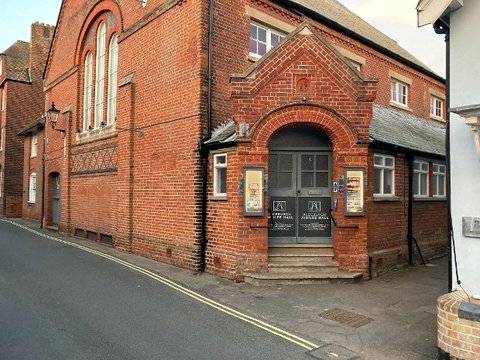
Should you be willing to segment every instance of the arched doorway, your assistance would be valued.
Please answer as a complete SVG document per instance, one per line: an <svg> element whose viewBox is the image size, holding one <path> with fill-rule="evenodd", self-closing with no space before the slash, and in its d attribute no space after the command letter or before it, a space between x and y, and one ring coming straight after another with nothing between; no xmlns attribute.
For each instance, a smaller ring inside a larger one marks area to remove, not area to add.
<svg viewBox="0 0 480 360"><path fill-rule="evenodd" d="M52 225L58 225L60 222L60 197L61 193L60 180L60 173L53 173L50 175L51 193L51 213Z"/></svg>
<svg viewBox="0 0 480 360"><path fill-rule="evenodd" d="M269 206L273 215L275 226L269 230L269 245L288 244L331 244L332 240L331 215L332 153L332 145L328 136L315 127L303 126L295 126L281 129L271 137L269 145L269 169L268 180Z"/></svg>

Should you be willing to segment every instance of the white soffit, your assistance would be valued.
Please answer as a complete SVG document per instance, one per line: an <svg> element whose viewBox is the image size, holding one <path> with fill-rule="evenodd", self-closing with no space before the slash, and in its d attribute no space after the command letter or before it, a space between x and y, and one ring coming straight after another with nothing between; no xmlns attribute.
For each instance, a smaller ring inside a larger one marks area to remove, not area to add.
<svg viewBox="0 0 480 360"><path fill-rule="evenodd" d="M420 0L416 7L417 13L417 25L420 27L426 25L435 23L438 19L459 8L463 6L463 0Z"/></svg>

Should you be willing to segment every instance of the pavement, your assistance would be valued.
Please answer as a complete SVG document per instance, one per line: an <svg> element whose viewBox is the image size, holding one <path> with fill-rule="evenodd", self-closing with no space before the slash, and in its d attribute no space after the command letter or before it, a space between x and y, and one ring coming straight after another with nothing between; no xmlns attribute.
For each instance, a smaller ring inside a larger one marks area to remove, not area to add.
<svg viewBox="0 0 480 360"><path fill-rule="evenodd" d="M332 359L397 360L414 360L437 359L436 336L436 300L438 296L447 292L447 283L448 271L446 258L433 260L425 266L419 265L402 269L371 280L353 284L322 284L257 287L244 283L238 283L206 273L200 274L156 261L120 251L94 242L57 233L47 229L39 229L38 223L20 219L12 219L15 223L34 229L40 232L88 247L119 258L146 269L152 271L218 302L225 304L244 313L290 332L317 345L318 349L311 350L310 355L313 359L328 360Z"/></svg>

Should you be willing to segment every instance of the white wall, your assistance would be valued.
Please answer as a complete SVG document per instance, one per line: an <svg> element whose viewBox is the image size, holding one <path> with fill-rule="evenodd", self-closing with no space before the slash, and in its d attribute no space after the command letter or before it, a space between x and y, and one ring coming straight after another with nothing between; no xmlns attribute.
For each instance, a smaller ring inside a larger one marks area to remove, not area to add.
<svg viewBox="0 0 480 360"><path fill-rule="evenodd" d="M453 227L456 244L459 275L463 288L471 295L480 295L480 238L463 237L462 232L462 217L480 217L480 161L476 156L473 133L470 127L466 125L464 119L455 114L451 114L451 156L452 190L451 194L452 206ZM451 108L455 107L480 104L480 41L478 37L478 24L480 20L480 0L465 0L463 7L451 14L450 33ZM453 273L453 287L458 288L454 268Z"/></svg>

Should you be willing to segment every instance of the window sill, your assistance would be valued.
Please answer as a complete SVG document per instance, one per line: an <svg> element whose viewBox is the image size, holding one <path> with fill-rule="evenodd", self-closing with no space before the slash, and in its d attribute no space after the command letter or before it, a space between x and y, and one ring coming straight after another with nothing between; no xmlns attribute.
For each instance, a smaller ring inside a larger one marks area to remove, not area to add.
<svg viewBox="0 0 480 360"><path fill-rule="evenodd" d="M253 63L255 63L263 57L261 56L260 56L249 54L248 56L248 60Z"/></svg>
<svg viewBox="0 0 480 360"><path fill-rule="evenodd" d="M390 105L399 109L411 112L413 112L413 110L406 105L392 101L390 101Z"/></svg>
<svg viewBox="0 0 480 360"><path fill-rule="evenodd" d="M36 204L36 203L31 201L27 201L27 205L30 206L32 206Z"/></svg>
<svg viewBox="0 0 480 360"><path fill-rule="evenodd" d="M440 117L430 114L430 119L436 121L444 123L447 121L441 117Z"/></svg>
<svg viewBox="0 0 480 360"><path fill-rule="evenodd" d="M109 125L108 125L95 129L89 130L85 132L77 133L76 136L76 140L77 144L82 144L90 142L97 140L113 137L116 133L116 124L114 123Z"/></svg>
<svg viewBox="0 0 480 360"><path fill-rule="evenodd" d="M393 196L384 196L374 195L373 198L373 202L396 202L400 201L400 197L392 195Z"/></svg>
<svg viewBox="0 0 480 360"><path fill-rule="evenodd" d="M414 197L414 201L417 202L439 202L447 201L447 198L445 197Z"/></svg>
<svg viewBox="0 0 480 360"><path fill-rule="evenodd" d="M228 201L228 196L226 195L213 195L210 199L210 200L215 201Z"/></svg>

